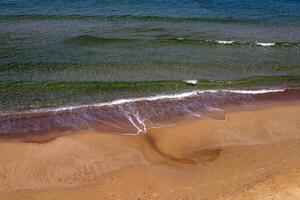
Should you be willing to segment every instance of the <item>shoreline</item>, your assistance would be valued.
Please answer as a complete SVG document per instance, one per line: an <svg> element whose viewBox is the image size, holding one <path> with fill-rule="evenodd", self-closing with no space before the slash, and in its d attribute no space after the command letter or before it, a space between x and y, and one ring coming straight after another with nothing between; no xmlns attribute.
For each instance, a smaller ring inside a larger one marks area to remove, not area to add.
<svg viewBox="0 0 300 200"><path fill-rule="evenodd" d="M155 96L132 99L121 99L112 102L52 109L27 111L23 113L11 113L0 115L0 139L7 140L17 140L27 142L35 141L38 142L44 142L69 133L93 129L92 130L123 135L128 135L145 134L151 129L157 127L162 127L179 124L191 120L204 119L208 117L219 119L224 119L225 113L262 109L274 106L295 105L300 104L300 88L290 88L279 90L211 90L195 91L170 95Z"/></svg>
<svg viewBox="0 0 300 200"><path fill-rule="evenodd" d="M149 133L132 136L103 134L94 130L82 131L57 138L49 142L41 143L27 143L8 141L2 141L0 147L0 195L4 200L13 199L100 199L212 199L220 200L235 199L268 199L276 197L280 199L293 199L300 191L299 181L300 177L300 122L299 114L300 110L300 104L279 106L254 110L226 113L226 120L207 118L179 123L175 126L149 130Z"/></svg>

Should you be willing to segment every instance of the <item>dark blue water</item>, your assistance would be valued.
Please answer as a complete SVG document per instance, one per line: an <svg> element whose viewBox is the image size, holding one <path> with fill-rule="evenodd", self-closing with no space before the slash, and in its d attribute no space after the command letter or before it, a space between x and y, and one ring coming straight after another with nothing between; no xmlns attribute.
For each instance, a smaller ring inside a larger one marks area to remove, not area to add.
<svg viewBox="0 0 300 200"><path fill-rule="evenodd" d="M234 0L198 0L200 1L188 0L181 1L177 0L159 1L133 0L120 1L118 0L107 0L95 1L97 0L79 1L72 0L64 1L49 1L51 0L37 1L32 0L24 1L9 1L0 1L0 12L2 16L9 15L52 15L65 16L70 15L93 16L122 16L126 15L137 16L156 16L163 17L186 18L221 19L222 20L244 20L266 22L296 23L299 24L300 12L300 2L297 0L267 0L263 1L259 0L248 0L244 1Z"/></svg>

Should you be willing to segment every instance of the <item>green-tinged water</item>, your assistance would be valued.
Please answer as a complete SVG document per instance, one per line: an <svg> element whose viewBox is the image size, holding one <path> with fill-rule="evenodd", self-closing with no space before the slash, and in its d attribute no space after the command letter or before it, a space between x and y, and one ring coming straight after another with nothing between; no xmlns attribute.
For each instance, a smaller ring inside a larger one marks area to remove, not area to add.
<svg viewBox="0 0 300 200"><path fill-rule="evenodd" d="M231 47L237 47L242 46L250 48L251 47L263 47L264 44L272 48L283 48L300 47L300 42L276 42L268 44L264 43L241 41L226 41L197 39L183 38L153 38L143 41L140 39L116 38L106 38L98 37L90 35L81 35L76 37L71 38L65 41L68 44L83 46L91 46L104 45L110 43L120 43L120 45L125 42L128 44L124 47L129 47L130 43L136 42L145 45L145 47L151 46L155 46L159 47L163 45L192 45L199 46L220 47L224 46Z"/></svg>
<svg viewBox="0 0 300 200"><path fill-rule="evenodd" d="M197 83L193 84L183 81L155 81L133 82L0 82L0 93L1 105L0 109L4 111L15 110L33 109L55 107L60 107L66 105L73 105L92 104L102 102L107 102L119 99L126 98L152 96L160 94L174 94L178 93L198 90L221 89L229 89L239 90L250 89L279 88L296 87L300 85L300 76L285 76L281 77L256 77L244 79L223 81L205 80L198 80Z"/></svg>
<svg viewBox="0 0 300 200"><path fill-rule="evenodd" d="M54 0L0 0L0 137L21 137L46 133L89 128L96 128L103 132L128 133L146 133L149 128L163 126L180 120L206 116L216 112L225 112L242 108L268 105L286 102L298 102L300 95L300 2L296 0L229 0L198 1L190 0L180 1L176 0L164 1L127 0L123 1L113 0L60 1Z"/></svg>
<svg viewBox="0 0 300 200"><path fill-rule="evenodd" d="M154 2L142 1L88 1L84 2L76 1L62 3L58 1L18 1L8 2L0 1L0 111L42 108L105 102L118 99L176 93L198 89L214 89L233 88L254 89L299 86L298 79L300 75L300 26L299 3L295 1L270 1L265 2L251 1L241 2L205 1L201 2L191 1ZM195 86L187 84L183 80L202 80Z"/></svg>

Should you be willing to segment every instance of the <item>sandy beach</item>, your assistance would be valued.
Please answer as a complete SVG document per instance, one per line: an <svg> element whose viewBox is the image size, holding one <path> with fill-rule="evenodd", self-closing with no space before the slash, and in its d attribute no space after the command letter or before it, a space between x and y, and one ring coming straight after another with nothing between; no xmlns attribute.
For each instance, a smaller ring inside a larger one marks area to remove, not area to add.
<svg viewBox="0 0 300 200"><path fill-rule="evenodd" d="M208 118L179 123L175 126L157 129L153 129L148 133L135 136L124 136L101 133L91 130L78 132L57 138L49 142L41 143L25 143L10 141L2 141L0 147L0 200L25 199L73 199L83 200L100 199L167 199L225 200L232 199L299 199L300 193L300 105L292 106L279 106L265 109L227 113L224 118Z"/></svg>

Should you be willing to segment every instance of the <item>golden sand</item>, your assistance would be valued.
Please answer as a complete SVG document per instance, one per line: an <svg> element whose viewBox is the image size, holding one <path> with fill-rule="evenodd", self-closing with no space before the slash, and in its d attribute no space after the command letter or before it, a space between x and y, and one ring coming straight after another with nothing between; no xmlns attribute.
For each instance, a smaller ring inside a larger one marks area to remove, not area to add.
<svg viewBox="0 0 300 200"><path fill-rule="evenodd" d="M239 112L226 114L225 120L218 120L210 118L181 123L177 126L151 130L147 135L131 136L124 136L98 133L92 130L66 136L60 137L50 142L41 144L33 143L1 142L0 147L0 200L13 199L65 199L87 200L100 199L160 199L164 200L189 199L203 200L252 199L262 199L266 200L275 199L300 199L300 106L282 106L262 110Z"/></svg>

